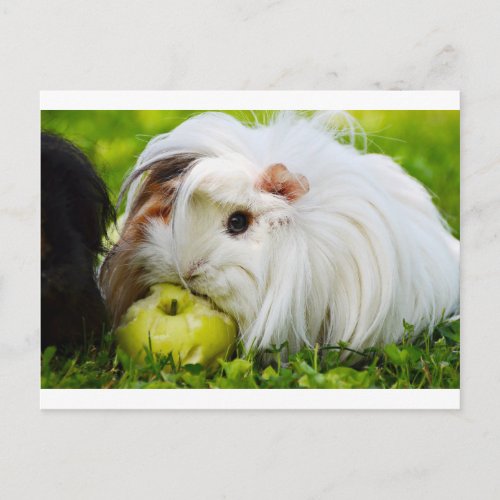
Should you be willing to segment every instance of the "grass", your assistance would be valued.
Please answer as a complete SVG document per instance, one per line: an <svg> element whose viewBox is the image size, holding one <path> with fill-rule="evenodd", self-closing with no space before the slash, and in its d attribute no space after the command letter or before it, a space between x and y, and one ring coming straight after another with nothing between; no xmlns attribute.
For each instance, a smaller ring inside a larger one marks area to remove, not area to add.
<svg viewBox="0 0 500 500"><path fill-rule="evenodd" d="M282 353L286 354L286 345L273 348L264 354L270 359L265 363L253 353L246 353L240 344L236 358L226 361L221 360L218 370L209 374L200 364L179 366L172 356L157 355L146 349L146 363L140 367L121 350L115 348L112 333L107 333L98 347L93 345L75 356L57 355L55 347L48 347L42 355L42 369L41 382L42 388L248 388L267 388L271 389L296 388L459 388L460 341L459 320L444 322L437 327L432 336L424 334L411 344L407 339L413 328L406 324L406 337L399 345L391 344L378 348L369 349L360 355L361 360L353 367L344 366L340 358L349 346L345 345L304 349L282 362Z"/></svg>
<svg viewBox="0 0 500 500"><path fill-rule="evenodd" d="M245 351L240 344L234 359L221 361L217 371L209 373L199 365L180 366L172 356L157 356L149 351L145 366L138 366L123 352L115 347L112 332L107 332L97 346L89 339L82 339L82 349L77 353L57 352L54 347L48 347L42 355L41 384L43 388L349 388L455 388L460 386L460 321L455 320L442 322L432 333L421 336L411 343L412 326L405 324L405 337L400 344L373 348L358 354L359 360L352 368L341 362L350 346L342 345L304 349L289 357L286 345L276 346L262 357ZM459 171L460 155L458 111L355 111L351 112L367 133L367 151L388 154L400 162L409 173L424 183L435 196L435 201L456 236L460 235L459 202ZM42 111L42 129L62 134L82 148L97 165L115 200L124 177L149 138L174 127L191 115L192 111ZM245 112L233 112L239 118L248 118Z"/></svg>

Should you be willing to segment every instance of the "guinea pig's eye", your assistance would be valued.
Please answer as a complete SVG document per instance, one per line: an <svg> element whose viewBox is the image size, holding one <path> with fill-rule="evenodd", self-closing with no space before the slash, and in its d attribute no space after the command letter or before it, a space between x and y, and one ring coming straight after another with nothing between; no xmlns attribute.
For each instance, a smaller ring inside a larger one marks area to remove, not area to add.
<svg viewBox="0 0 500 500"><path fill-rule="evenodd" d="M248 228L249 222L247 214L240 211L238 211L231 214L228 219L227 224L227 229L230 234L240 234L245 232Z"/></svg>

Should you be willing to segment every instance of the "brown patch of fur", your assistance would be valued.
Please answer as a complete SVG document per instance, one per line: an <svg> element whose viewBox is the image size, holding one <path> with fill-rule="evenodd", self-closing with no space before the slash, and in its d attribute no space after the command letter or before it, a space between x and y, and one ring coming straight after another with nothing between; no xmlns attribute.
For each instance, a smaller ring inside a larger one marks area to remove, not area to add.
<svg viewBox="0 0 500 500"><path fill-rule="evenodd" d="M306 177L300 174L293 174L282 164L275 164L270 166L262 173L257 182L256 187L261 190L277 195L282 196L291 202L297 200L309 191L309 183Z"/></svg>
<svg viewBox="0 0 500 500"><path fill-rule="evenodd" d="M111 317L113 328L117 327L122 316L131 304L146 294L148 287L141 283L140 279L141 275L141 269L136 266L133 260L135 254L133 246L123 238L108 254L102 266L100 276L100 283L103 293Z"/></svg>
<svg viewBox="0 0 500 500"><path fill-rule="evenodd" d="M145 296L149 287L141 281L144 271L134 259L137 246L145 240L145 234L150 220L160 218L166 225L170 222L172 206L176 191L180 183L180 178L194 158L183 155L173 157L157 162L145 172L146 178L140 187L122 231L118 242L109 253L102 266L100 276L100 284L115 328L117 327L122 316L132 303Z"/></svg>

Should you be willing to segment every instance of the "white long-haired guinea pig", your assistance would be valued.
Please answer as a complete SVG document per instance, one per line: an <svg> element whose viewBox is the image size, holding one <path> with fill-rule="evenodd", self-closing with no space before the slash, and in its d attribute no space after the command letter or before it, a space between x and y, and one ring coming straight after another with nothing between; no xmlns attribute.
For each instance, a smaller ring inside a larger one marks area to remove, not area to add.
<svg viewBox="0 0 500 500"><path fill-rule="evenodd" d="M288 341L291 353L306 345L348 343L355 349L399 340L404 333L403 320L415 326L415 333L430 329L444 317L457 313L459 305L459 243L450 233L424 187L387 156L363 153L336 140L329 113L317 113L311 117L291 112L277 113L268 124L247 126L225 113L206 113L190 118L169 133L155 137L146 147L121 192L128 192L125 222L119 240L106 259L101 272L101 285L115 324L131 303L144 295L150 285L160 282L178 283L212 299L216 306L236 318L244 344L261 349Z"/></svg>

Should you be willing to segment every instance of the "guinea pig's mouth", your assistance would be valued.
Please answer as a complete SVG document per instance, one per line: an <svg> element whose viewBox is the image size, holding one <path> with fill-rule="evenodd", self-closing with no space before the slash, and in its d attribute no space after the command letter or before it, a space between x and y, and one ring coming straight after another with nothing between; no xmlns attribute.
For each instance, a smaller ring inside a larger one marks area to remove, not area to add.
<svg viewBox="0 0 500 500"><path fill-rule="evenodd" d="M212 298L207 295L190 288L190 292L194 295L203 299L209 302L212 308L222 313L227 315L232 316L228 311L226 311L217 304Z"/></svg>
<svg viewBox="0 0 500 500"><path fill-rule="evenodd" d="M208 296L197 291L191 288L189 288L189 290L192 294L196 296L207 300L211 302L213 302L213 300L209 297Z"/></svg>
<svg viewBox="0 0 500 500"><path fill-rule="evenodd" d="M212 298L207 295L197 291L189 287L189 291L194 295L208 301L214 309L218 310L219 312L223 312L225 313L215 302Z"/></svg>

